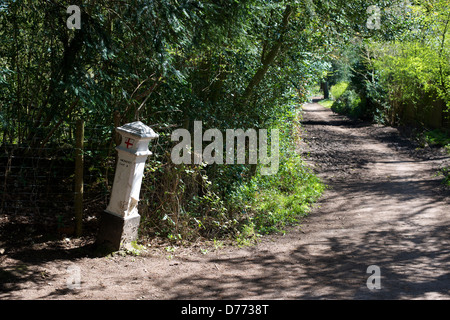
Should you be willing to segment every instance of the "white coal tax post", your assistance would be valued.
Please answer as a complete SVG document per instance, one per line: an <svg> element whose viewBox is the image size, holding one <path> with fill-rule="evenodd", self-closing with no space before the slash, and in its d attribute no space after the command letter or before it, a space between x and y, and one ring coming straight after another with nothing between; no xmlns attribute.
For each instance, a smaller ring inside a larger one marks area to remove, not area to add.
<svg viewBox="0 0 450 320"><path fill-rule="evenodd" d="M112 250L119 250L121 246L137 239L137 235L140 219L137 208L146 159L151 153L148 148L148 143L159 136L151 128L139 121L135 121L116 128L116 131L121 134L121 144L115 148L118 153L118 157L115 175L110 201L101 219L101 223L97 239L97 243L105 245Z"/></svg>

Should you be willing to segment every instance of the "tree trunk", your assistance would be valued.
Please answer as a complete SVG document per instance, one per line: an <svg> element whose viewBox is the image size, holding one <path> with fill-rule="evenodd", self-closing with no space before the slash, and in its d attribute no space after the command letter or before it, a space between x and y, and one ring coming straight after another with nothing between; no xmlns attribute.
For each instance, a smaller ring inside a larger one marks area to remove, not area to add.
<svg viewBox="0 0 450 320"><path fill-rule="evenodd" d="M281 26L280 36L271 48L267 54L262 60L262 65L257 71L247 86L243 94L240 98L237 103L239 105L245 105L248 101L254 90L263 79L268 70L270 66L277 56L279 52L283 42L283 35L288 27L289 19L294 10L289 4L285 9Z"/></svg>
<svg viewBox="0 0 450 320"><path fill-rule="evenodd" d="M74 200L75 222L75 232L77 237L80 237L82 234L83 206L83 166L84 162L83 159L84 137L84 120L77 120L76 127L76 141L75 164L75 193Z"/></svg>
<svg viewBox="0 0 450 320"><path fill-rule="evenodd" d="M322 86L324 95L324 99L329 99L329 89L328 82L326 81L322 83Z"/></svg>

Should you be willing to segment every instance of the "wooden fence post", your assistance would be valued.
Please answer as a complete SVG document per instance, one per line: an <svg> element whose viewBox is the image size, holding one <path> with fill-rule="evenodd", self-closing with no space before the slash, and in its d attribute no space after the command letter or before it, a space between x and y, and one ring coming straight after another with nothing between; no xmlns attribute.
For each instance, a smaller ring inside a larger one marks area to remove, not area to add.
<svg viewBox="0 0 450 320"><path fill-rule="evenodd" d="M75 220L76 224L75 229L75 233L77 237L80 237L82 233L83 206L83 171L84 161L83 157L84 139L84 121L80 119L76 121L76 138L75 161L75 191L74 200Z"/></svg>

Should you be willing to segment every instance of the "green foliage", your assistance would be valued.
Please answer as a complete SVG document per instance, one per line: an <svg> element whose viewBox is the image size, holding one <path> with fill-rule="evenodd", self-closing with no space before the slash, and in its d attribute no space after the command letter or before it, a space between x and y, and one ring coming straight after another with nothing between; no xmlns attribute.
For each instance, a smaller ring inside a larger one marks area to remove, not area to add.
<svg viewBox="0 0 450 320"><path fill-rule="evenodd" d="M255 198L259 202L252 204L256 214L253 218L256 231L260 233L279 232L284 226L299 223L298 218L306 215L310 208L310 206L320 195L324 187L311 171L306 168L306 165L298 156L289 158L281 171L276 175L270 178L264 177L260 177L260 188L258 193Z"/></svg>
<svg viewBox="0 0 450 320"><path fill-rule="evenodd" d="M450 187L450 168L448 167L444 167L446 168L442 168L439 172L439 174L443 176L443 178L442 183L448 187Z"/></svg>
<svg viewBox="0 0 450 320"><path fill-rule="evenodd" d="M169 165L170 158L165 164L150 161L145 168L154 174L147 175L143 183L142 198L140 202L140 211L142 218L142 226L141 235L146 236L157 235L173 241L189 241L199 237L214 238L224 236L233 226L234 221L229 219L226 208L223 201L214 190L211 180L207 177L204 166L184 165Z"/></svg>
<svg viewBox="0 0 450 320"><path fill-rule="evenodd" d="M259 172L248 181L239 186L232 194L228 201L235 208L240 208L242 212L241 218L245 222L239 235L240 239L248 237L252 238L256 235L274 232L283 232L283 228L288 225L297 224L300 218L307 214L311 205L322 193L324 186L308 167L295 150L296 140L292 130L298 127L298 123L292 124L286 119L290 117L286 115L274 124L274 128L280 129L280 161L282 165L275 175L263 176Z"/></svg>
<svg viewBox="0 0 450 320"><path fill-rule="evenodd" d="M349 82L345 81L342 81L331 87L330 90L332 97L336 100L340 98L347 89L349 85Z"/></svg>
<svg viewBox="0 0 450 320"><path fill-rule="evenodd" d="M260 233L281 232L283 227L292 224L298 223L298 219L308 212L312 203L319 197L324 187L320 181L306 165L295 149L295 130L299 125L294 102L284 108L284 113L279 115L271 127L280 130L280 166L276 175L262 176L258 167L254 175L250 175L250 166L242 165L229 165L219 166L210 173L217 175L212 179L207 173L207 166L182 165L178 166L168 165L166 161L150 160L146 169L154 174L146 176L140 212L142 216L142 227L141 235L159 235L175 242L192 240L201 237L212 239L234 236L239 245L249 244L256 239ZM160 186L165 192L159 191Z"/></svg>
<svg viewBox="0 0 450 320"><path fill-rule="evenodd" d="M441 127L443 122L437 122L438 113L440 109L444 111L450 107L449 91L450 81L450 67L448 63L450 56L450 44L449 40L450 18L446 1L418 1L408 8L404 23L407 28L401 30L393 41L371 41L355 42L355 51L359 52L359 59L350 67L353 71L350 79L354 88L363 98L363 103L361 116L372 119L380 123L390 124L409 123L434 127ZM392 11L389 15L400 15L400 12Z"/></svg>
<svg viewBox="0 0 450 320"><path fill-rule="evenodd" d="M435 130L427 131L425 133L425 139L428 144L431 145L443 146L444 147L448 145L450 145L450 137L449 133L446 132L438 129L433 129Z"/></svg>
<svg viewBox="0 0 450 320"><path fill-rule="evenodd" d="M64 146L74 147L74 120L82 117L86 123L86 140L87 169L97 178L89 187L106 191L110 188L114 162L114 118L120 125L138 119L150 125L161 135L152 147L153 155L147 163L139 210L143 216L142 234L157 234L175 241L202 237L217 237L235 232L238 226L247 225L245 234L251 235L278 230L306 212L308 206L320 193L321 185L293 149L291 121L296 104L305 102L312 87L327 74L333 64L335 48L348 46L356 32L361 37L389 38L406 27L396 15L387 15L382 22L390 26L388 32L367 30L366 1L335 1L195 0L68 1L6 0L0 7L0 143L27 147L60 149ZM175 166L170 162L171 130L182 127L192 131L192 122L200 119L206 128L228 129L233 128L280 128L283 138L282 157L277 175L266 177L254 173L251 167L246 165L224 166ZM81 30L67 30L67 6L80 5L81 13ZM339 98L356 110L358 96L347 89ZM444 62L448 51L444 48L434 59L443 75L448 76ZM338 77L343 78L352 69L343 64ZM380 71L380 84L389 75ZM384 5L386 1L374 0L372 4ZM439 88L439 97L446 97L444 90ZM348 61L353 64L354 58L349 55ZM436 30L443 31L439 23Z"/></svg>
<svg viewBox="0 0 450 320"><path fill-rule="evenodd" d="M335 112L349 115L356 118L361 116L361 112L362 100L359 94L353 89L346 89L340 96L333 104L331 108Z"/></svg>
<svg viewBox="0 0 450 320"><path fill-rule="evenodd" d="M347 92L333 104L335 110L384 124L414 124L438 128L446 124L445 111L450 109L449 89L450 83L450 41L450 18L447 1L436 0L432 1L415 1L411 4L394 2L372 3L380 8L381 19L379 30L361 30L344 46L334 46L332 68L327 77L331 85L350 82ZM372 34L369 39L367 32Z"/></svg>
<svg viewBox="0 0 450 320"><path fill-rule="evenodd" d="M334 100L330 99L326 99L319 101L319 104L327 108L331 108L334 103Z"/></svg>
<svg viewBox="0 0 450 320"><path fill-rule="evenodd" d="M450 55L438 49L436 41L432 44L432 39L427 39L430 41L405 41L401 43L391 44L383 48L379 46L374 46L370 49L378 58L373 61L373 65L379 77L380 86L384 87L395 113L405 120L409 109L414 110L414 115L408 117L420 124L424 122L424 114L428 112L433 105L442 101L442 106L450 107L450 100L447 94L449 83L449 79L450 71L448 63L442 63L442 56L446 56L446 62L450 57Z"/></svg>
<svg viewBox="0 0 450 320"><path fill-rule="evenodd" d="M346 81L342 81L337 83L330 88L331 95L331 99L326 99L319 102L322 106L329 108L338 113L346 114L351 116L356 117L360 116L362 102L361 98L354 89L350 86L350 82Z"/></svg>

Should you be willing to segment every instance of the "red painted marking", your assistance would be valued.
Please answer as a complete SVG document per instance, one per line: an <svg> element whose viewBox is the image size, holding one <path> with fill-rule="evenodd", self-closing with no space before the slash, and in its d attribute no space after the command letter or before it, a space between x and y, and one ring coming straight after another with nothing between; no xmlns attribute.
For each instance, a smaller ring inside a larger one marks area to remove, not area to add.
<svg viewBox="0 0 450 320"><path fill-rule="evenodd" d="M128 139L125 143L127 145L127 149L131 147L129 146L133 146L133 143L129 141L132 140L133 142L135 141L129 138Z"/></svg>

